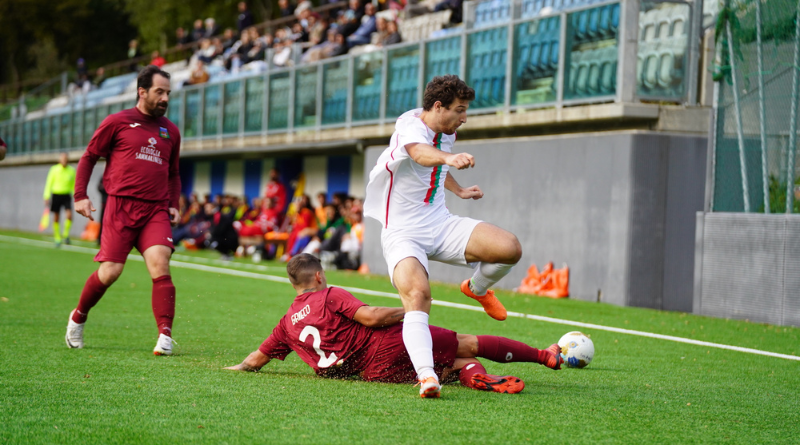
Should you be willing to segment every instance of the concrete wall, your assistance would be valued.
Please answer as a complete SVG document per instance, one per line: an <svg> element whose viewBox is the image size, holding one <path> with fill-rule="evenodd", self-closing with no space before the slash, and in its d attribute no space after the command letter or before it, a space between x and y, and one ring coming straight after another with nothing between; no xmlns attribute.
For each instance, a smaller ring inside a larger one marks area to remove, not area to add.
<svg viewBox="0 0 800 445"><path fill-rule="evenodd" d="M476 158L476 169L452 172L461 185L480 185L486 196L478 201L463 201L448 193L447 204L452 213L484 220L516 233L523 246L523 257L518 266L497 285L503 288L517 287L532 263L541 268L550 260L558 267L565 263L570 267L571 298L595 301L600 294L601 301L617 304L686 311L692 311L695 212L703 209L706 160L706 138L700 137L649 132L627 131L623 132L457 142L455 149L473 154ZM370 219L366 225L364 259L374 273L387 273L380 246L380 225ZM457 283L471 275L470 270L432 262L431 275L433 280ZM375 163L383 147L372 147L366 151L365 176Z"/></svg>
<svg viewBox="0 0 800 445"><path fill-rule="evenodd" d="M699 314L748 320L775 324L800 326L800 215L725 213L707 213L697 212L697 241L694 298L694 312Z"/></svg>
<svg viewBox="0 0 800 445"><path fill-rule="evenodd" d="M0 168L0 228L30 231L36 231L44 208L43 193L47 175L51 166L36 165L32 166L6 167ZM105 167L105 162L97 162L87 189L88 194L93 204L98 210L95 215L99 214L100 195L96 188ZM86 226L87 219L74 213L71 234L72 238L78 238ZM52 234L52 225L43 233ZM77 167L76 163L71 166Z"/></svg>

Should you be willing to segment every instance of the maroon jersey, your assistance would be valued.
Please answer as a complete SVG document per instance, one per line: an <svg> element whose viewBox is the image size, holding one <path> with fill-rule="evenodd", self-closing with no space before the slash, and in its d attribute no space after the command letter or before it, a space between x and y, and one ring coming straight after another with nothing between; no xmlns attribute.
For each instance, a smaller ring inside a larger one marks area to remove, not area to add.
<svg viewBox="0 0 800 445"><path fill-rule="evenodd" d="M142 200L157 202L169 202L170 207L178 208L178 200L180 191L179 156L181 138L177 127L165 117L155 117L146 115L134 107L108 116L95 132L79 164L76 180L74 199L78 201L87 198L86 191L91 171L99 158L103 157L108 160L103 177L103 183L108 194L114 196L129 197Z"/></svg>
<svg viewBox="0 0 800 445"><path fill-rule="evenodd" d="M304 362L313 368L317 374L328 377L343 377L358 374L366 368L380 342L378 337L383 337L386 329L371 329L353 320L356 311L365 304L343 289L331 287L322 291L306 293L297 297L286 314L258 349L268 357L282 360L292 351L296 352Z"/></svg>

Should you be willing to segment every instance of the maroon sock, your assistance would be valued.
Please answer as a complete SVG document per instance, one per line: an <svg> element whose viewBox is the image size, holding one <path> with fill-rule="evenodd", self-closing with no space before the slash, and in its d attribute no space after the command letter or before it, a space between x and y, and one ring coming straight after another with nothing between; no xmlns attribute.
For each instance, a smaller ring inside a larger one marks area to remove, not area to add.
<svg viewBox="0 0 800 445"><path fill-rule="evenodd" d="M473 384L472 377L476 374L487 374L486 370L482 364L478 362L475 362L467 364L467 365L460 369L459 379L463 386L479 389Z"/></svg>
<svg viewBox="0 0 800 445"><path fill-rule="evenodd" d="M154 315L158 326L159 334L163 334L172 337L171 332L175 309L175 301L176 291L169 274L152 280L153 281L152 300L152 306Z"/></svg>
<svg viewBox="0 0 800 445"><path fill-rule="evenodd" d="M502 337L496 336L478 335L478 352L477 356L486 359L501 363L514 362L527 362L544 363L547 357L547 351L533 348L521 342Z"/></svg>
<svg viewBox="0 0 800 445"><path fill-rule="evenodd" d="M103 296L109 286L102 283L98 276L98 271L95 271L87 280L81 294L78 306L72 316L72 321L76 323L85 323L88 317L88 314L91 308L95 306Z"/></svg>

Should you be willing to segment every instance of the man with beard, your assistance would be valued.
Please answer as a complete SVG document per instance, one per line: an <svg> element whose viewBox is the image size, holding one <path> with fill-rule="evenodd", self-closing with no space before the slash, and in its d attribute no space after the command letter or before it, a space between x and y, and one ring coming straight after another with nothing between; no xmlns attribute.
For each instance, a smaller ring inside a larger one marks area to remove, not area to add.
<svg viewBox="0 0 800 445"><path fill-rule="evenodd" d="M92 220L93 206L86 193L88 182L97 160L103 156L107 161L102 181L109 196L102 223L103 229L100 252L94 258L101 266L87 279L76 308L70 313L65 341L70 348L84 347L83 332L89 310L98 303L106 291L119 277L132 247L136 247L143 257L153 282L152 295L152 306L159 333L154 355L171 355L173 350L172 325L175 309L175 288L170 277L169 260L174 249L170 224L176 225L180 218L179 205L180 182L179 166L180 135L177 127L164 116L168 106L170 90L170 74L151 64L138 74L137 85L138 100L135 107L108 116L96 131L78 165L74 198L76 212Z"/></svg>

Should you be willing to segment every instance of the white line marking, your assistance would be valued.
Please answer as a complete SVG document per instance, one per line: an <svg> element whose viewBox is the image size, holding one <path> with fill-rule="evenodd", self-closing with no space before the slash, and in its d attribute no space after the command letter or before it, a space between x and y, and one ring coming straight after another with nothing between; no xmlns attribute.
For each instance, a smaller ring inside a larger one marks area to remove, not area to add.
<svg viewBox="0 0 800 445"><path fill-rule="evenodd" d="M754 349L708 342L672 336L573 321L516 312L508 312L509 317L528 319L551 323L605 331L701 346L798 361L800 361L800 356L789 355ZM288 278L225 268L172 260L170 264L175 267L182 268L283 283L290 283ZM53 249L53 244L49 242L0 235L0 241ZM384 297L400 300L399 295L386 292L343 286L336 286L355 294ZM483 307L445 301L433 300L432 305L468 310L478 312L483 312ZM61 245L61 250L81 253L96 254L97 249L68 245ZM142 256L130 254L127 259L137 261L143 261ZM252 266L247 264L234 263L238 266ZM187 259L192 257L180 256Z"/></svg>

